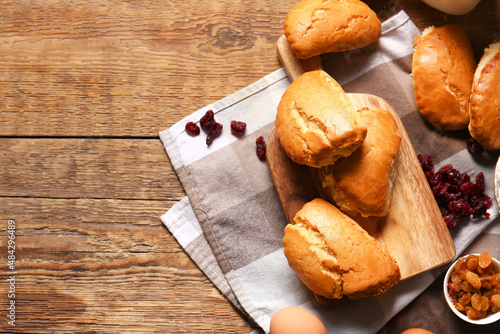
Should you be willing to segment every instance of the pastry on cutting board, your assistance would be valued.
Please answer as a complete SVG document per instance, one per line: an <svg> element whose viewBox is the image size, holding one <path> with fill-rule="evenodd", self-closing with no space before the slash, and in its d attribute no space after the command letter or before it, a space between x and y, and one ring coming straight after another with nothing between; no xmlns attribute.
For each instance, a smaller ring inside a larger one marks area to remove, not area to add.
<svg viewBox="0 0 500 334"><path fill-rule="evenodd" d="M289 158L296 163L313 167L320 167L331 164L341 157L348 156L358 148L366 137L367 129L358 113L341 87L332 77L322 70L306 72L293 81L283 94L278 106L276 118L276 130L281 146Z"/></svg>
<svg viewBox="0 0 500 334"><path fill-rule="evenodd" d="M294 217L295 224L288 224L285 228L285 232L283 240L285 255L290 266L305 285L317 295L330 299L337 300L346 297L353 299L378 295L387 291L399 282L401 276L398 264L390 254L377 240L372 237L353 220L330 203L322 199L318 198L307 203Z"/></svg>
<svg viewBox="0 0 500 334"><path fill-rule="evenodd" d="M359 111L360 116L367 128L367 136L359 148L349 156L340 159L332 165L325 166L321 168L312 170L321 192L325 194L326 198L350 216L355 217L358 213L363 217L375 216L380 217L386 216L389 212L394 184L397 172L397 166L396 161L401 142L401 137L397 123L389 111L378 109L364 109Z"/></svg>

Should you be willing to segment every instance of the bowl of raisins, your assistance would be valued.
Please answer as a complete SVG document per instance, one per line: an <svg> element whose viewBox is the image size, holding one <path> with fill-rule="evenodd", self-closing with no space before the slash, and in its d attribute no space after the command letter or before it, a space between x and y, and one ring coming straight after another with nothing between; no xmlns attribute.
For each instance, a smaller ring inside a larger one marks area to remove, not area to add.
<svg viewBox="0 0 500 334"><path fill-rule="evenodd" d="M451 310L459 317L463 320L473 324L483 325L492 323L500 319L500 261L494 258L487 252L467 255L461 257L451 265L445 275L443 288L445 298Z"/></svg>

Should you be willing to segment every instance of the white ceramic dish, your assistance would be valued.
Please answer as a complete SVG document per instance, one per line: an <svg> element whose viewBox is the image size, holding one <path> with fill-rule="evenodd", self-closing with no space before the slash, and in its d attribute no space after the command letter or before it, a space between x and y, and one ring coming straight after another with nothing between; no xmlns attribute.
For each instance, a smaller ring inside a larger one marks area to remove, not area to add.
<svg viewBox="0 0 500 334"><path fill-rule="evenodd" d="M500 158L499 158L496 165L495 169L494 180L495 194L498 205L500 206Z"/></svg>
<svg viewBox="0 0 500 334"><path fill-rule="evenodd" d="M473 320L469 319L466 315L458 311L453 304L449 295L447 286L450 279L451 274L456 263L457 263L458 259L449 267L446 273L443 284L443 288L444 296L450 309L460 318L465 321L472 324L480 325L484 325L493 323L500 320L500 311L493 314L490 314L484 318L479 320ZM492 267L495 272L500 272L500 261L494 258L493 257L493 262Z"/></svg>

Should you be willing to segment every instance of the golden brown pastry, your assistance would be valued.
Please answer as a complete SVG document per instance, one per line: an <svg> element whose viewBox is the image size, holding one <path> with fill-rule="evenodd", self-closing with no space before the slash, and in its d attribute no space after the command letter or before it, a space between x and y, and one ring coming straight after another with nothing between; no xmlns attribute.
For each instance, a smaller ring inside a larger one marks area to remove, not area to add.
<svg viewBox="0 0 500 334"><path fill-rule="evenodd" d="M381 23L369 6L359 0L302 0L295 4L288 13L284 23L284 32L288 42L298 58L304 59L325 53L346 51L362 47L375 42L381 37Z"/></svg>
<svg viewBox="0 0 500 334"><path fill-rule="evenodd" d="M478 141L484 148L491 151L500 149L500 39L490 45L485 51L481 59L475 72L469 110L470 118L469 131L472 137Z"/></svg>
<svg viewBox="0 0 500 334"><path fill-rule="evenodd" d="M276 130L281 146L289 158L296 163L316 167L332 164L340 157L349 155L360 146L366 135L366 128L356 110L339 84L325 72L321 70L305 72L295 80L291 84L284 93L278 106L276 121Z"/></svg>
<svg viewBox="0 0 500 334"><path fill-rule="evenodd" d="M349 156L338 160L335 164L316 169L318 182L328 200L338 206L341 210L354 217L359 213L362 217L374 216L381 217L386 216L389 210L392 196L393 187L397 170L395 162L401 143L401 138L397 123L389 111L377 109L364 109L359 111L361 118L367 128L367 135L362 145L353 153Z"/></svg>
<svg viewBox="0 0 500 334"><path fill-rule="evenodd" d="M457 130L467 128L469 121L469 99L471 91L474 72L476 66L471 44L464 29L456 25L450 24L438 28L430 27L424 30L422 36L415 38L415 50L413 56L412 72L416 102L422 116L436 128L444 130Z"/></svg>
<svg viewBox="0 0 500 334"><path fill-rule="evenodd" d="M285 228L284 243L284 251L290 266L305 285L317 295L330 299L339 299L345 296L352 299L378 295L386 291L399 282L401 276L399 266L389 253L378 241L373 238L353 220L327 201L318 198L304 205L294 218L295 225L288 224Z"/></svg>

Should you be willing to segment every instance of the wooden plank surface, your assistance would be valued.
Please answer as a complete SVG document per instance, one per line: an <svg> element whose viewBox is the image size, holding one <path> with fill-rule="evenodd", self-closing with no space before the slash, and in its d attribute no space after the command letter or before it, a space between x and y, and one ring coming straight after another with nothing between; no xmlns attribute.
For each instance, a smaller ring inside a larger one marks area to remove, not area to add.
<svg viewBox="0 0 500 334"><path fill-rule="evenodd" d="M16 219L16 317L15 333L155 333L184 333L203 332L212 326L223 332L248 332L248 326L226 300L180 248L175 240L158 221L158 217L176 201L88 199L12 198L3 196L0 200L1 216ZM7 309L6 286L2 283L0 306L3 311ZM0 321L0 332L4 333L12 330L5 321ZM0 231L4 244L7 223L2 220ZM3 260L7 258L7 248L2 246L0 254ZM6 279L4 262L2 264L2 282Z"/></svg>
<svg viewBox="0 0 500 334"><path fill-rule="evenodd" d="M161 143L158 139L137 139L121 138L117 139L71 138L0 138L0 151L2 155L0 165L5 181L0 183L0 193L5 196L64 198L88 198L141 199L157 200L164 199L180 199L185 194Z"/></svg>
<svg viewBox="0 0 500 334"><path fill-rule="evenodd" d="M96 0L6 0L1 2L0 19L0 275L0 309L5 310L7 220L14 219L18 228L17 328L13 329L0 320L0 332L37 333L248 333L251 329L245 320L222 296L187 256L158 218L185 194L159 141L158 133L198 109L238 90L280 67L275 48L287 11L297 1L163 0L106 1ZM492 31L499 31L498 10L494 10L495 0L484 0L473 14L459 18L443 15L416 0L384 1L369 0L368 4L383 18L404 7L421 30L430 23L461 20L469 33L477 55L481 52Z"/></svg>
<svg viewBox="0 0 500 334"><path fill-rule="evenodd" d="M259 79L279 67L274 50L276 41L282 29L282 21L292 1L277 4L264 0L236 4L232 1L108 1L94 0L69 2L37 0L28 2L3 1L0 16L0 77L0 120L3 136L153 136L195 110L226 96Z"/></svg>

